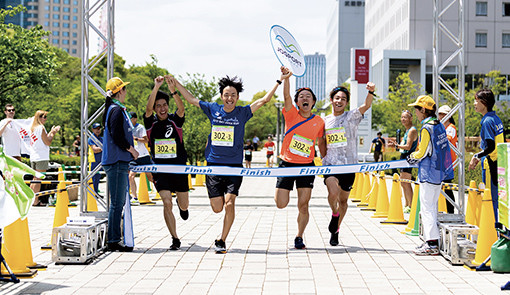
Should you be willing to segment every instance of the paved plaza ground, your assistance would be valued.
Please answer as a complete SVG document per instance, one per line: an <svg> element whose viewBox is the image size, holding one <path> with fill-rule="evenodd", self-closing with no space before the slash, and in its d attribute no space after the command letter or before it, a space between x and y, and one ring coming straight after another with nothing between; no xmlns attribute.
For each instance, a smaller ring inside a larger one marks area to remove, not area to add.
<svg viewBox="0 0 510 295"><path fill-rule="evenodd" d="M170 251L171 238L163 220L161 201L151 206L132 207L136 245L133 253L104 253L88 265L56 265L51 263L51 251L41 251L40 246L50 242L54 208L34 207L28 219L34 259L37 263L49 263L47 270L39 272L33 279L23 279L20 284L0 283L0 294L253 294L510 294L500 291L500 286L510 280L510 275L471 271L461 266L453 266L441 256L419 257L412 254L414 247L422 242L418 237L411 237L400 233L406 226L381 224L379 219L371 218L372 212L362 211L351 202L340 232L340 245L336 247L329 246L330 235L327 229L331 214L327 201L327 191L321 178L317 177L310 207L310 221L304 235L306 250L293 249L293 241L297 231L296 192L292 192L289 207L277 210L273 201L275 178L245 178L236 205L236 219L226 243L229 251L225 254L214 254L214 241L221 233L224 212L215 215L210 208L205 187L197 187L190 194L190 217L186 222L177 217L178 230L182 243L181 251ZM78 208L70 208L70 215L79 216ZM174 213L179 216L175 206Z"/></svg>

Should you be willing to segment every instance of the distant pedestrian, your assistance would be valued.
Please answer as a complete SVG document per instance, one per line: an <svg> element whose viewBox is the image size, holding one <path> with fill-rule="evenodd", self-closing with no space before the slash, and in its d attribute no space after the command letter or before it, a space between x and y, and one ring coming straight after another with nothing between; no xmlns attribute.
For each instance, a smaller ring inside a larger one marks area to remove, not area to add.
<svg viewBox="0 0 510 295"><path fill-rule="evenodd" d="M256 151L258 150L259 142L260 142L259 138L255 135L253 138L253 141L252 139L254 150Z"/></svg>
<svg viewBox="0 0 510 295"><path fill-rule="evenodd" d="M74 152L75 156L80 156L81 142L80 134L75 137L75 140L72 145L74 148Z"/></svg>
<svg viewBox="0 0 510 295"><path fill-rule="evenodd" d="M151 157L147 149L146 145L149 141L145 127L137 122L137 116L136 112L130 112L131 122L133 126L133 134L134 146L139 155L137 159L129 163L134 166L141 165L149 165L153 164ZM138 201L137 194L137 186L135 181L135 177L137 173L133 171L129 171L129 183L130 187L131 195L134 201ZM145 173L149 181L152 181L152 173Z"/></svg>
<svg viewBox="0 0 510 295"><path fill-rule="evenodd" d="M385 144L386 144L381 132L377 132L377 137L372 140L372 145L371 143L370 151L374 151L374 162L378 162L383 160L383 155Z"/></svg>
<svg viewBox="0 0 510 295"><path fill-rule="evenodd" d="M268 163L268 167L272 168L274 161L274 154L275 144L272 139L272 136L268 136L268 140L267 141L264 145L264 148L266 148L266 155Z"/></svg>
<svg viewBox="0 0 510 295"><path fill-rule="evenodd" d="M246 168L251 168L252 156L254 150L254 146L252 144L250 140L247 140L246 145L245 143L243 150L244 148L245 162Z"/></svg>

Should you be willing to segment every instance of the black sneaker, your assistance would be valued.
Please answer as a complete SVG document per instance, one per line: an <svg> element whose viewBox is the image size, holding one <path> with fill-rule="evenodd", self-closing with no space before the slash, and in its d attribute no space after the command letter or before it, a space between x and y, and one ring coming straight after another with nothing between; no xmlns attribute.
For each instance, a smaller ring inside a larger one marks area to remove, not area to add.
<svg viewBox="0 0 510 295"><path fill-rule="evenodd" d="M338 226L339 216L332 216L331 220L328 227L329 231L329 232L333 234L333 233L337 232L338 228Z"/></svg>
<svg viewBox="0 0 510 295"><path fill-rule="evenodd" d="M187 220L189 216L189 214L188 210L182 210L179 205L178 203L178 199L176 197L176 203L180 213L180 215L183 220Z"/></svg>
<svg viewBox="0 0 510 295"><path fill-rule="evenodd" d="M337 232L331 234L330 242L329 242L331 246L335 246L339 245L339 243L338 239L339 233Z"/></svg>
<svg viewBox="0 0 510 295"><path fill-rule="evenodd" d="M133 247L129 247L119 242L115 243L107 243L107 251L113 252L117 251L122 252L131 252L133 251Z"/></svg>
<svg viewBox="0 0 510 295"><path fill-rule="evenodd" d="M226 251L226 246L225 242L221 239L217 240L215 240L215 250L216 254L224 254L228 251Z"/></svg>
<svg viewBox="0 0 510 295"><path fill-rule="evenodd" d="M294 243L295 241L295 248L298 249L305 249L306 247L304 243L303 244L303 240L302 237L296 237Z"/></svg>
<svg viewBox="0 0 510 295"><path fill-rule="evenodd" d="M181 245L180 239L172 237L172 245L170 246L170 250L179 250Z"/></svg>

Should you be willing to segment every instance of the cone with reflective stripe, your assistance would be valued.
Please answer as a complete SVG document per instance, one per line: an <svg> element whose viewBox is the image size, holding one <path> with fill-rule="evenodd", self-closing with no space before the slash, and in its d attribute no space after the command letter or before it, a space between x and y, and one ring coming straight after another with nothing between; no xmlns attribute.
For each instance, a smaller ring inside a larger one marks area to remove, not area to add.
<svg viewBox="0 0 510 295"><path fill-rule="evenodd" d="M402 233L406 233L413 236L415 235L411 233L415 227L415 223L417 222L418 218L416 218L417 216L417 210L419 214L419 184L415 184L414 189L412 201L411 209L409 217L409 221L406 228L405 229Z"/></svg>
<svg viewBox="0 0 510 295"><path fill-rule="evenodd" d="M35 270L30 270L29 268L37 269L38 268L46 268L46 266L38 264L33 261L32 251L27 218L23 220L19 219L10 225L4 228L3 237L2 254L13 273L21 277L32 277L37 271ZM3 275L7 275L7 270L2 266L1 271Z"/></svg>
<svg viewBox="0 0 510 295"><path fill-rule="evenodd" d="M147 178L146 173L140 173L139 185L138 196L138 200L141 206L142 205L152 205L156 202L152 202L149 198L147 183Z"/></svg>
<svg viewBox="0 0 510 295"><path fill-rule="evenodd" d="M391 193L391 197L389 206L388 219L380 222L384 224L386 223L397 224L407 224L407 220L404 219L402 203L402 196L401 187L399 181L399 175L395 173L393 177Z"/></svg>
<svg viewBox="0 0 510 295"><path fill-rule="evenodd" d="M488 187L484 192L482 201L481 216L478 237L476 249L475 259L470 262L474 265L480 265L488 258L491 253L491 246L496 242L497 238L497 233L495 227L495 222L494 211L492 201L491 193ZM487 265L490 265L490 261Z"/></svg>
<svg viewBox="0 0 510 295"><path fill-rule="evenodd" d="M87 196L87 211L90 212L94 212L98 211L97 202L92 192L94 192L95 191L93 185L92 179L89 179L88 183Z"/></svg>
<svg viewBox="0 0 510 295"><path fill-rule="evenodd" d="M381 181L379 184L379 190L375 213L370 217L375 218L384 218L388 217L388 214L389 202L387 190L386 181Z"/></svg>
<svg viewBox="0 0 510 295"><path fill-rule="evenodd" d="M466 218L465 216L466 223L473 225L477 225L478 227L478 219L476 214L477 208L477 200L476 183L473 179L472 181L471 179L468 194L468 200L466 210Z"/></svg>
<svg viewBox="0 0 510 295"><path fill-rule="evenodd" d="M363 193L361 200L359 204L356 205L359 207L364 207L368 206L368 203L371 196L373 194L375 182L375 178L374 174L367 174L369 186L365 186L365 190L364 188Z"/></svg>

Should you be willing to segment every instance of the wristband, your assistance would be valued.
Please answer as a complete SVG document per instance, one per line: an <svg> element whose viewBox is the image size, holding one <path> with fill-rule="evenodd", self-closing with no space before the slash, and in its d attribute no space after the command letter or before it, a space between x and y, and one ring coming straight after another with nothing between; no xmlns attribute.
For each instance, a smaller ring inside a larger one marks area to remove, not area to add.
<svg viewBox="0 0 510 295"><path fill-rule="evenodd" d="M282 83L283 82L277 79L276 81L280 86Z"/></svg>
<svg viewBox="0 0 510 295"><path fill-rule="evenodd" d="M372 91L368 91L368 93L374 96L376 96L376 94Z"/></svg>
<svg viewBox="0 0 510 295"><path fill-rule="evenodd" d="M177 94L179 92L176 91L172 93L170 93L170 96L173 96Z"/></svg>

